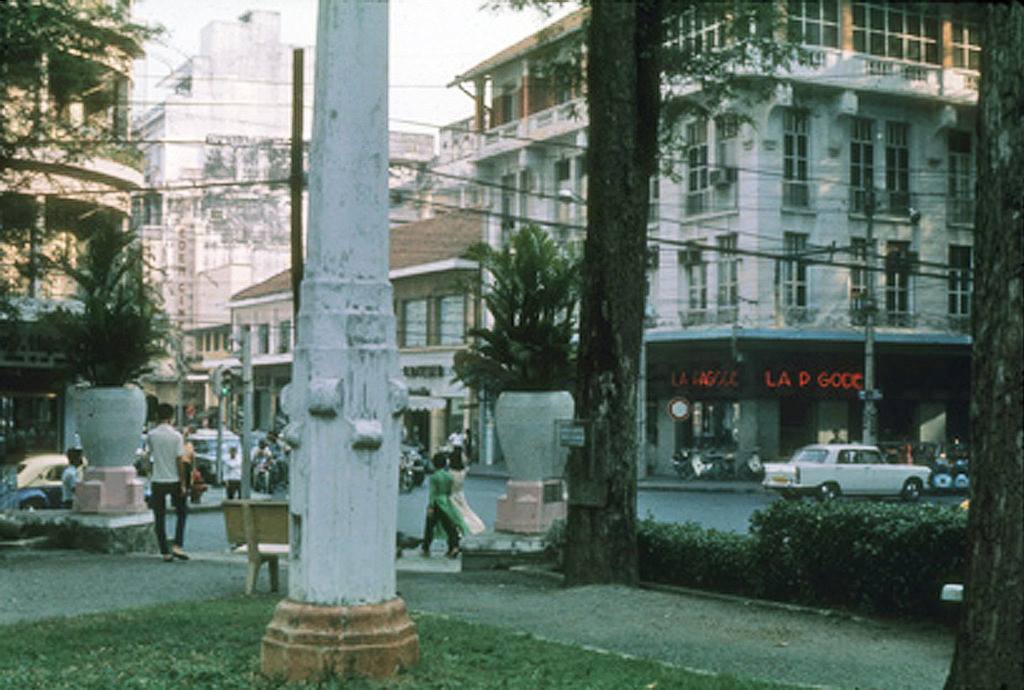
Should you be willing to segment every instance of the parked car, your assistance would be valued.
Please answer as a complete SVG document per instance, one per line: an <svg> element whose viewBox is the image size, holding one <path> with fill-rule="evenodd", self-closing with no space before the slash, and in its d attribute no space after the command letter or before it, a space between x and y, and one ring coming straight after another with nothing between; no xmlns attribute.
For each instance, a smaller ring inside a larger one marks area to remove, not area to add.
<svg viewBox="0 0 1024 690"><path fill-rule="evenodd" d="M887 464L880 449L875 446L852 444L816 444L803 447L796 451L788 463L770 463L765 465L764 488L780 492L785 498L797 498L804 495L816 496L821 500L831 500L842 494L872 496L898 496L907 501L916 501L927 484L930 472L930 468L907 464Z"/></svg>
<svg viewBox="0 0 1024 690"><path fill-rule="evenodd" d="M216 483L217 457L217 429L199 429L190 437L195 453L195 463L207 485ZM242 457L241 439L238 435L225 429L222 436L222 459L228 456L229 448L233 446L237 448L238 457Z"/></svg>
<svg viewBox="0 0 1024 690"><path fill-rule="evenodd" d="M62 507L62 474L68 463L67 457L59 454L42 454L28 457L17 466L17 507L23 509L56 509Z"/></svg>

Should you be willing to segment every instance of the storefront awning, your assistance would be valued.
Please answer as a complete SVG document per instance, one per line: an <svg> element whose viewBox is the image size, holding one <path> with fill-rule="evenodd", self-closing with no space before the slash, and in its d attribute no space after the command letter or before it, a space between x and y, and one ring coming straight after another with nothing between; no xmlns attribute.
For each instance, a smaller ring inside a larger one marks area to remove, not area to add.
<svg viewBox="0 0 1024 690"><path fill-rule="evenodd" d="M417 411L445 409L446 405L446 400L442 398L428 396L414 395L410 395L408 402L408 409Z"/></svg>

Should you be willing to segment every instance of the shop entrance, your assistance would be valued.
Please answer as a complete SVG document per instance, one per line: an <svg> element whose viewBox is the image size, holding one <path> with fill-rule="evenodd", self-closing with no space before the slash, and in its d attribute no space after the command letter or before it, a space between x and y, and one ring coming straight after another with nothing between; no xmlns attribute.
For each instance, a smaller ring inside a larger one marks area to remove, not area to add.
<svg viewBox="0 0 1024 690"><path fill-rule="evenodd" d="M784 397L779 399L780 429L780 453L782 457L789 457L797 449L802 446L814 443L816 428L813 415L813 402L805 399Z"/></svg>

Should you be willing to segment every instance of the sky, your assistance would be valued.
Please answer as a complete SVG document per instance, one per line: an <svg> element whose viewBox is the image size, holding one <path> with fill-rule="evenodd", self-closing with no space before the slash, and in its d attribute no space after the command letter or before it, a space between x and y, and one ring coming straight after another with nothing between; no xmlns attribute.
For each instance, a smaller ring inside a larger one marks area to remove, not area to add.
<svg viewBox="0 0 1024 690"><path fill-rule="evenodd" d="M390 118L441 125L472 115L473 102L467 95L455 88L445 88L453 77L571 11L573 7L558 10L548 17L536 10L515 11L482 9L485 0L391 0L389 25ZM146 46L147 57L135 65L136 100L157 101L161 92L154 85L172 69L198 51L200 30L211 20L233 21L248 10L279 11L282 22L282 42L295 45L315 45L317 0L136 0L133 17L138 21L163 25L167 31L157 41ZM431 131L393 120L389 128L394 130Z"/></svg>

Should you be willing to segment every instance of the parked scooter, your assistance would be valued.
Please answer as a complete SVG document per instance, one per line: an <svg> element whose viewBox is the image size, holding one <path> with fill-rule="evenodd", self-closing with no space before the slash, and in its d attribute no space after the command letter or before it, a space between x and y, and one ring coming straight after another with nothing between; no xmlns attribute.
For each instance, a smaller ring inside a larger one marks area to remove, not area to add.
<svg viewBox="0 0 1024 690"><path fill-rule="evenodd" d="M423 484L425 475L425 463L418 447L412 445L402 444L399 470L399 488L401 493L409 493L414 488Z"/></svg>

